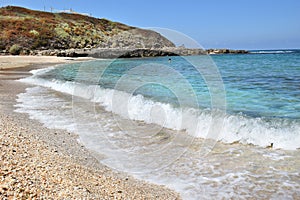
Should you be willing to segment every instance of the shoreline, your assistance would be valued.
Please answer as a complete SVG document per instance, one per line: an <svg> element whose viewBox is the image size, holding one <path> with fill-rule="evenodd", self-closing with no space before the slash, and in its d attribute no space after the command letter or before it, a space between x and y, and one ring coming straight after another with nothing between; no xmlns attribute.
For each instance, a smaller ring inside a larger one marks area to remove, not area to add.
<svg viewBox="0 0 300 200"><path fill-rule="evenodd" d="M89 57L79 58L69 57L65 57L45 56L16 56L9 55L5 56L0 56L0 70L3 70L21 68L28 67L34 65L44 65L40 67L45 67L45 65L51 65L69 63L76 61L74 62L80 62L84 61L93 60L94 58Z"/></svg>
<svg viewBox="0 0 300 200"><path fill-rule="evenodd" d="M16 95L23 92L29 85L15 81L16 80L30 75L29 70L42 68L64 63L88 60L87 58L70 60L67 58L60 58L49 61L48 57L32 56L33 57L24 56L27 58L22 62L25 57L15 56L1 57L0 62L0 95L1 100L0 105L0 135L1 157L0 161L1 165L0 176L0 197L7 198L47 198L64 199L68 198L121 199L181 199L179 194L169 189L164 186L152 184L144 181L138 180L122 172L117 172L98 162L94 155L78 142L76 135L65 131L45 128L42 124L29 118L27 114L23 114L14 112L14 106L16 103Z"/></svg>

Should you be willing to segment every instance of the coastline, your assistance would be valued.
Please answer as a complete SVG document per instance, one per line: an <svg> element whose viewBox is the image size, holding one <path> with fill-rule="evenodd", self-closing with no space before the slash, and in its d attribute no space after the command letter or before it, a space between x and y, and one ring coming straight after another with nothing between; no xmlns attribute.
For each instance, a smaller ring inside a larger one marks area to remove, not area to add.
<svg viewBox="0 0 300 200"><path fill-rule="evenodd" d="M34 65L40 65L40 67L47 67L46 64L49 65L68 63L76 61L78 62L83 61L91 60L94 58L88 57L78 58L70 57L66 57L46 56L16 56L9 55L5 56L0 56L0 70L5 70L9 69L22 68Z"/></svg>
<svg viewBox="0 0 300 200"><path fill-rule="evenodd" d="M0 173L0 196L4 198L31 198L80 199L85 198L92 199L181 199L177 193L165 187L148 183L144 181L137 180L121 172L117 172L99 163L95 157L83 146L78 143L76 135L60 130L48 129L38 122L28 118L28 115L14 112L14 106L16 103L16 95L24 91L29 85L15 81L17 79L25 77L30 75L30 70L52 66L58 64L88 60L89 58L78 58L80 59L62 57L26 56L0 56L0 139L1 155L0 164L1 168Z"/></svg>

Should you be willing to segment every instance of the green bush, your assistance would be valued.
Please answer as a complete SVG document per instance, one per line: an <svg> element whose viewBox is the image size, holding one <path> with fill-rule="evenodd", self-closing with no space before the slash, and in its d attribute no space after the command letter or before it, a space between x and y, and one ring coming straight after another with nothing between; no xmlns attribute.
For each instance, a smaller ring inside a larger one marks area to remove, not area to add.
<svg viewBox="0 0 300 200"><path fill-rule="evenodd" d="M39 36L39 32L35 30L31 30L29 33L36 37Z"/></svg>
<svg viewBox="0 0 300 200"><path fill-rule="evenodd" d="M22 47L16 44L14 44L14 45L10 47L9 52L10 54L15 55L19 55L22 49Z"/></svg>

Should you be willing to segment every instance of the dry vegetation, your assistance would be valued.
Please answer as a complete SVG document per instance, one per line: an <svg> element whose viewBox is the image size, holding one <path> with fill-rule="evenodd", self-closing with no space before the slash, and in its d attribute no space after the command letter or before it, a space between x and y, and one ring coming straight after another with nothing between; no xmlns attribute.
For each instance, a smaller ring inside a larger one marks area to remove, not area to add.
<svg viewBox="0 0 300 200"><path fill-rule="evenodd" d="M73 48L96 47L101 46L107 37L115 35L125 30L130 30L135 28L120 23L114 22L104 19L99 19L79 14L57 13L53 13L30 10L25 8L10 6L6 7L0 8L0 28L1 32L0 41L0 50L9 50L13 45L17 45L24 51L39 49L68 49Z"/></svg>

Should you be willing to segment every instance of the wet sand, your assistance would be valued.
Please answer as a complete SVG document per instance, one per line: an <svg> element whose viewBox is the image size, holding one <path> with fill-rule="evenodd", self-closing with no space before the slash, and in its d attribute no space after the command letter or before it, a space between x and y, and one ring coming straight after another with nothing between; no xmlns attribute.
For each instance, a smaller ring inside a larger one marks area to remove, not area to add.
<svg viewBox="0 0 300 200"><path fill-rule="evenodd" d="M137 180L123 173L114 171L98 162L95 156L84 147L77 142L77 136L71 133L61 130L48 129L38 122L34 120L29 119L28 115L13 112L17 94L24 92L26 88L31 86L14 80L25 77L30 75L29 70L50 66L61 63L82 61L82 59L47 57L30 57L2 56L0 60L0 98L0 168L0 195L1 199L8 199L12 198L21 199L131 199L180 199L179 195L166 187L152 184L143 181Z"/></svg>

